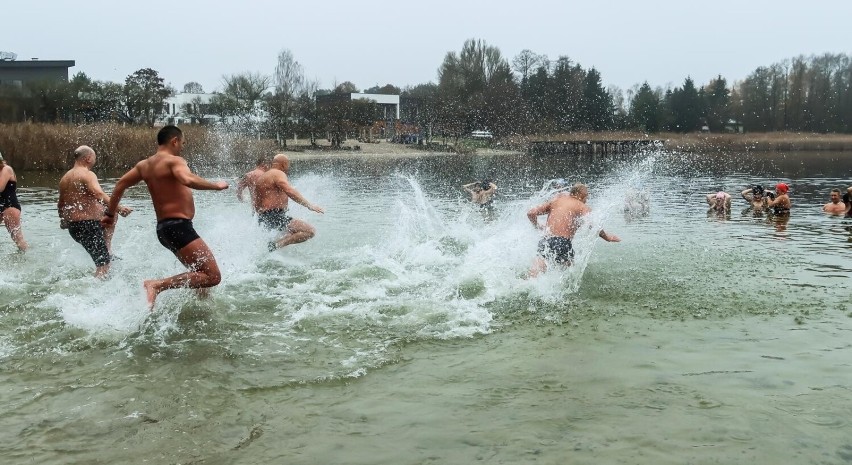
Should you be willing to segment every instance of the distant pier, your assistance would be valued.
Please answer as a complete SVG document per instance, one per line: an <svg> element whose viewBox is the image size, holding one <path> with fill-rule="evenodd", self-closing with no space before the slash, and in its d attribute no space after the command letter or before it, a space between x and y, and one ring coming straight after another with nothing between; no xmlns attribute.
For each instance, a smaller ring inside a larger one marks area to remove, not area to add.
<svg viewBox="0 0 852 465"><path fill-rule="evenodd" d="M528 147L528 153L538 155L580 155L584 154L595 155L620 155L637 153L643 149L650 147L661 147L664 141L658 140L636 139L634 140L576 140L554 141L530 141Z"/></svg>

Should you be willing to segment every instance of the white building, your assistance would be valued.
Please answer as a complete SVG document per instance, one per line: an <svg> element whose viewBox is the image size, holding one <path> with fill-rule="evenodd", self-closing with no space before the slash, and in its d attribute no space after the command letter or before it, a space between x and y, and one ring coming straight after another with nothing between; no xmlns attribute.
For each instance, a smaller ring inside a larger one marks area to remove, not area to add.
<svg viewBox="0 0 852 465"><path fill-rule="evenodd" d="M400 115L400 95L398 95L355 93L351 93L349 97L353 100L371 100L376 102L383 111L383 120L394 119L399 121Z"/></svg>
<svg viewBox="0 0 852 465"><path fill-rule="evenodd" d="M161 117L161 121L171 124L177 124L192 123L193 118L200 117L208 121L215 121L219 118L215 115L209 114L207 108L216 94L210 93L179 93L174 96L165 99L163 113Z"/></svg>

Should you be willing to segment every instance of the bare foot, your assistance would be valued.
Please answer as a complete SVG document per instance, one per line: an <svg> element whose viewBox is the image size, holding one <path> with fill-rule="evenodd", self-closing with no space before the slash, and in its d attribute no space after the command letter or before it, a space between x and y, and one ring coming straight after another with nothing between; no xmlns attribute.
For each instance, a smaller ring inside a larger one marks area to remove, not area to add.
<svg viewBox="0 0 852 465"><path fill-rule="evenodd" d="M159 292L156 288L156 280L147 280L143 282L143 287L145 288L148 307L149 311L153 311L154 307L155 300Z"/></svg>

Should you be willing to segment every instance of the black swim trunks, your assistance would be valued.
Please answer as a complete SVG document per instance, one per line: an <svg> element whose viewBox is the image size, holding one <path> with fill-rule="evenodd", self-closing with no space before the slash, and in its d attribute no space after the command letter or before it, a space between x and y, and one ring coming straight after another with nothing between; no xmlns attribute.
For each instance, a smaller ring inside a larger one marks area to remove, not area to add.
<svg viewBox="0 0 852 465"><path fill-rule="evenodd" d="M201 238L194 229L191 220L182 218L173 218L159 221L157 225L157 237L162 245L174 253L176 253L183 248L195 240Z"/></svg>
<svg viewBox="0 0 852 465"><path fill-rule="evenodd" d="M258 213L258 220L261 225L268 229L274 229L284 231L292 220L292 218L286 215L287 210L281 209L274 209Z"/></svg>
<svg viewBox="0 0 852 465"><path fill-rule="evenodd" d="M108 265L111 261L106 243L104 230L99 221L95 220L83 220L83 221L68 222L68 229L69 233L74 240L83 246L86 251L91 257L97 267Z"/></svg>
<svg viewBox="0 0 852 465"><path fill-rule="evenodd" d="M568 264L574 259L574 253L571 240L567 238L559 236L549 236L541 239L538 245L538 253L542 258L549 259L553 259L556 263L563 264Z"/></svg>
<svg viewBox="0 0 852 465"><path fill-rule="evenodd" d="M18 200L16 192L17 190L17 185L16 181L8 181L6 187L3 191L0 191L0 215L8 208L15 208L21 211L21 206Z"/></svg>

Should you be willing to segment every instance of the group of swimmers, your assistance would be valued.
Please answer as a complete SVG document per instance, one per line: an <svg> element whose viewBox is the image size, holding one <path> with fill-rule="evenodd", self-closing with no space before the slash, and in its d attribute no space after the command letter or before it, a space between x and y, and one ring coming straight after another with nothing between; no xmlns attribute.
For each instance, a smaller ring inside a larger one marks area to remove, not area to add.
<svg viewBox="0 0 852 465"><path fill-rule="evenodd" d="M765 189L760 185L751 185L740 193L741 197L745 200L754 211L762 211L781 216L790 214L792 203L789 196L789 186L782 182L775 185L775 192ZM829 202L821 208L825 212L834 215L844 215L852 218L852 186L849 186L845 195L841 196L841 191L837 187L831 190ZM730 213L732 196L724 191L706 194L705 199L709 207L709 212L720 214Z"/></svg>
<svg viewBox="0 0 852 465"><path fill-rule="evenodd" d="M118 180L110 196L102 190L92 169L98 157L92 148L84 145L76 149L74 166L60 179L57 209L61 226L88 252L96 266L95 275L101 277L107 273L112 260L111 241L118 216L128 217L133 211L119 203L127 189L144 180L150 194L157 220L156 232L159 242L176 256L188 271L163 279L150 279L143 282L149 307L153 308L156 297L164 290L178 288L193 288L201 293L221 282L221 274L212 251L194 229L192 222L195 212L192 190L225 190L230 186L224 181L212 182L192 173L181 154L185 142L182 131L174 126L165 126L157 134L157 152L138 163ZM281 232L279 236L268 244L270 251L308 240L315 236L315 228L305 221L288 217L288 203L290 199L317 213L325 213L322 208L308 201L288 180L290 165L287 155L277 154L269 162L260 158L255 169L242 176L237 185L237 196L242 202L244 190L249 190L252 208L261 226ZM544 271L549 261L569 266L574 258L572 240L590 209L586 204L590 192L584 184L569 184L563 180L551 198L527 212L528 219L535 227L544 231L544 237L539 241L537 255L528 275L532 278ZM16 245L22 251L27 249L20 223L21 207L16 194L17 179L13 169L7 165L0 154L0 214ZM778 183L774 193L767 192L760 186L752 186L740 194L755 208L767 209L777 214L789 213L791 205L786 184ZM480 208L490 210L498 186L488 179L462 186ZM712 211L729 211L732 197L724 192L706 195ZM839 189L832 190L832 201L823 208L839 214ZM844 211L849 216L852 201L852 186L842 200L846 203ZM598 236L609 242L620 242L616 235L599 230ZM539 223L538 216L547 215L544 225Z"/></svg>

